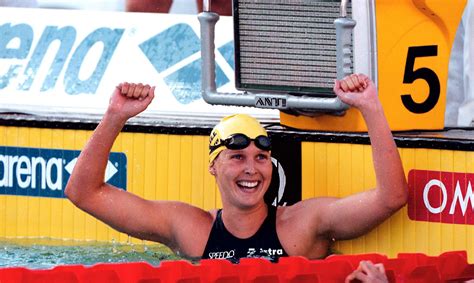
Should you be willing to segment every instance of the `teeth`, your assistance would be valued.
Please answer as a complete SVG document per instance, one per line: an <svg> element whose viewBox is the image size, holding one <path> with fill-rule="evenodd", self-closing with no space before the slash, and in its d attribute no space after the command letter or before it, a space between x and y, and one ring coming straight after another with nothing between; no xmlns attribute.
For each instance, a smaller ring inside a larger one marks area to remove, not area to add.
<svg viewBox="0 0 474 283"><path fill-rule="evenodd" d="M258 185L258 181L252 181L254 182L246 181L239 181L238 184L240 186L252 188L257 186Z"/></svg>

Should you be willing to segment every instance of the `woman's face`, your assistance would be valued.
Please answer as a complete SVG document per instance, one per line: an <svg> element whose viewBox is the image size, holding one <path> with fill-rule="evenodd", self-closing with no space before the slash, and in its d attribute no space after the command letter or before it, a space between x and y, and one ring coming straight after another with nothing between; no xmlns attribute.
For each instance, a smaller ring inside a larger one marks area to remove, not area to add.
<svg viewBox="0 0 474 283"><path fill-rule="evenodd" d="M270 152L257 148L252 141L248 147L240 150L234 150L226 149L222 151L210 166L209 170L216 178L217 183L222 196L223 206L231 205L243 209L251 208L258 204L264 202L264 196L270 184L272 176L272 165Z"/></svg>

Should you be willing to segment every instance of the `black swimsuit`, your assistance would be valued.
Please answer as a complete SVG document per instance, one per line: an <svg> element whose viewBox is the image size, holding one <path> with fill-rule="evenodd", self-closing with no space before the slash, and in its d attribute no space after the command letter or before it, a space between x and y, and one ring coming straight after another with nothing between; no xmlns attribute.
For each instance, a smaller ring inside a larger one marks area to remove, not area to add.
<svg viewBox="0 0 474 283"><path fill-rule="evenodd" d="M279 257L287 256L286 252L283 248L278 238L276 230L276 206L268 206L268 214L264 221L256 233L252 236L245 239L241 239L234 236L226 229L222 220L222 210L218 211L210 233L210 235L203 254L202 259L227 259L234 263L238 263L240 258L250 257L253 258L265 258L271 261L276 262Z"/></svg>

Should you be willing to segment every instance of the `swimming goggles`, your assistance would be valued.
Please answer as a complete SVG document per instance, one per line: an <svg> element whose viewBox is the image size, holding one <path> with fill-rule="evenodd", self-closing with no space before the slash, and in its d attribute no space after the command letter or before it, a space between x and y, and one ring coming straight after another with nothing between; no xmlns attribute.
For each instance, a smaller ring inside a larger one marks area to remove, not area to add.
<svg viewBox="0 0 474 283"><path fill-rule="evenodd" d="M229 149L234 150L238 150L243 149L249 146L253 140L257 148L267 151L271 150L271 142L269 137L262 135L258 136L254 139L251 139L244 134L238 133L232 135L225 139L221 141L217 144L209 147L211 152L222 146L224 146Z"/></svg>

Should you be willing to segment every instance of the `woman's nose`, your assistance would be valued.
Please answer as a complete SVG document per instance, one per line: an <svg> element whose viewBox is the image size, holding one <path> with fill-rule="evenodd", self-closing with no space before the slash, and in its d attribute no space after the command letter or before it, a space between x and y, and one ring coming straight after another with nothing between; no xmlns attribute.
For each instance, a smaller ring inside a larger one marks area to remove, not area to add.
<svg viewBox="0 0 474 283"><path fill-rule="evenodd" d="M254 161L249 159L249 161L248 159L245 165L245 171L243 171L247 174L251 174L249 175L255 174L256 170L255 169L255 163Z"/></svg>

